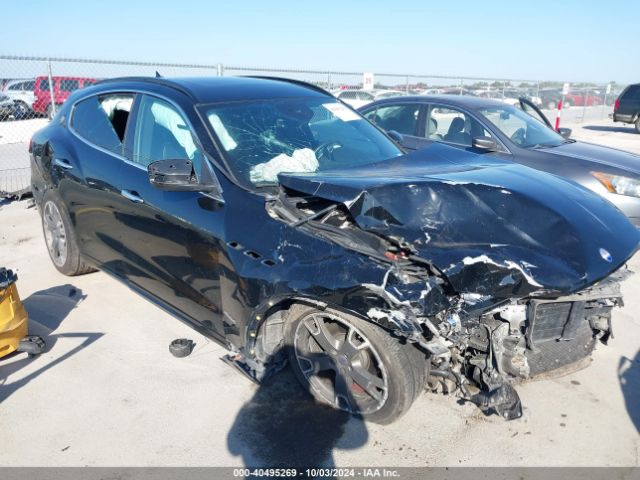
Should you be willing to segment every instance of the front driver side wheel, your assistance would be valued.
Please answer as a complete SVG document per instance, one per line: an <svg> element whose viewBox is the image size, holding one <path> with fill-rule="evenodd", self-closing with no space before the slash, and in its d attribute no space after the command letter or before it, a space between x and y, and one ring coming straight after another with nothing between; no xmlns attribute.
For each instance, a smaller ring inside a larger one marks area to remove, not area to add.
<svg viewBox="0 0 640 480"><path fill-rule="evenodd" d="M79 275L91 272L94 269L85 264L81 257L76 238L75 232L64 207L57 197L53 192L49 191L44 195L41 212L42 225L45 241L50 258L57 270L66 275L71 276Z"/></svg>
<svg viewBox="0 0 640 480"><path fill-rule="evenodd" d="M289 312L286 330L289 360L296 375L305 388L320 402L365 418L376 423L389 424L407 411L424 387L425 377L425 355L412 344L400 341L381 328L355 316L329 309L323 311L295 304Z"/></svg>

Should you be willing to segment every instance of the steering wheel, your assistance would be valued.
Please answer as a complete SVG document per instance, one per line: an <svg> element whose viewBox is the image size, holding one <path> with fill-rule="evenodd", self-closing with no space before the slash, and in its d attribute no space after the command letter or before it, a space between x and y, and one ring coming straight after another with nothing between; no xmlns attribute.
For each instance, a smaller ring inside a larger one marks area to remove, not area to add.
<svg viewBox="0 0 640 480"><path fill-rule="evenodd" d="M525 141L526 133L525 129L521 127L516 130L510 137L511 140L515 143L519 145L523 144Z"/></svg>
<svg viewBox="0 0 640 480"><path fill-rule="evenodd" d="M323 159L330 161L335 161L333 155L334 151L342 147L342 144L334 141L331 141L320 144L314 151L315 155L318 160Z"/></svg>

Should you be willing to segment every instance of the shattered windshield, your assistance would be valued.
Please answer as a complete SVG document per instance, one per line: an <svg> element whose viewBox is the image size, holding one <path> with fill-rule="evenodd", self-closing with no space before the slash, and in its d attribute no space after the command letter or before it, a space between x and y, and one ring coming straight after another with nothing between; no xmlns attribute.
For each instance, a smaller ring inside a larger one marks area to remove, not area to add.
<svg viewBox="0 0 640 480"><path fill-rule="evenodd" d="M482 108L478 111L490 121L517 145L524 148L553 147L563 144L567 141L560 135L520 109L509 106L505 106Z"/></svg>
<svg viewBox="0 0 640 480"><path fill-rule="evenodd" d="M302 98L272 99L219 105L205 110L205 115L227 157L227 162L240 182L248 186L261 186L277 183L277 175L284 172L295 173L340 169L376 163L402 154L398 147L377 129L359 115L344 105L328 97L318 98Z"/></svg>

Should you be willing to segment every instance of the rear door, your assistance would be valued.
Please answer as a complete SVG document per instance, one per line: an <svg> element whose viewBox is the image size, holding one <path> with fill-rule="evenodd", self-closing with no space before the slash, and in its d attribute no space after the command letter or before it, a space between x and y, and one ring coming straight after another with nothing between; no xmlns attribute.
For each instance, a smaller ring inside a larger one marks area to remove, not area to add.
<svg viewBox="0 0 640 480"><path fill-rule="evenodd" d="M105 269L117 274L120 269L120 247L123 231L117 216L119 209L124 203L120 194L119 184L124 173L123 153L125 132L128 127L129 116L135 97L133 93L124 92L91 96L78 102L73 106L70 122L70 129L73 135L72 149L55 152L52 167L54 174L61 178L58 189L70 214L82 252Z"/></svg>
<svg viewBox="0 0 640 480"><path fill-rule="evenodd" d="M374 123L386 132L395 131L402 135L402 146L408 150L415 150L424 145L424 121L425 109L423 105L418 103L405 102L407 103L393 103L380 105L364 113L365 118Z"/></svg>
<svg viewBox="0 0 640 480"><path fill-rule="evenodd" d="M131 126L127 132L126 155L128 159L120 183L120 193L126 204L116 214L119 224L123 226L122 256L125 263L125 276L130 282L181 313L194 326L221 338L224 334L221 305L219 255L222 248L220 237L223 223L223 204L199 192L162 191L150 185L146 167L155 160L187 159L192 161L198 176L205 160L186 115L176 104L152 95L142 94L137 103Z"/></svg>

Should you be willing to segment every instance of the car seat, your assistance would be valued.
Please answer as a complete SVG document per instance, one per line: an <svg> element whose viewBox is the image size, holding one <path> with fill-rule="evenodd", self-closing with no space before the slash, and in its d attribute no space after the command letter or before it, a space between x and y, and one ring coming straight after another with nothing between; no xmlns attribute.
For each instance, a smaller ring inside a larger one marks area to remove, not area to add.
<svg viewBox="0 0 640 480"><path fill-rule="evenodd" d="M471 145L471 134L464 132L465 126L465 119L461 117L457 117L453 119L450 125L447 133L444 138L445 141L469 146Z"/></svg>

